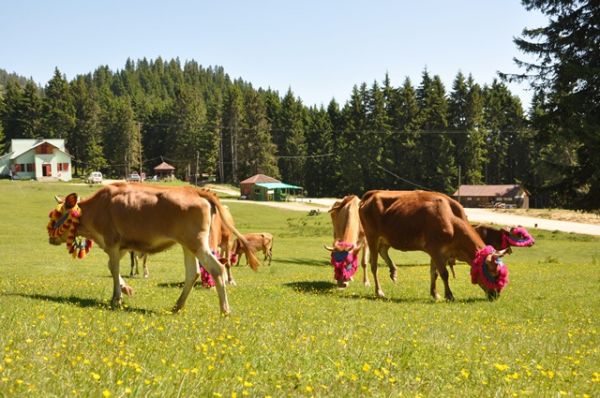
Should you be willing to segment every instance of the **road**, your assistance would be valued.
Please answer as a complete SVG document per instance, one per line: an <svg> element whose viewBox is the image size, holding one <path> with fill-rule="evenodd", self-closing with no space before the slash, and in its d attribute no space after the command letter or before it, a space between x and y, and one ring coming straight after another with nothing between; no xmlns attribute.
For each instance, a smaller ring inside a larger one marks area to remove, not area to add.
<svg viewBox="0 0 600 398"><path fill-rule="evenodd" d="M518 225L530 228L537 228L545 230L568 232L598 236L600 236L600 225L554 220L532 217L513 215L503 213L499 213L489 209L471 208L466 208L465 211L468 217L471 222L496 224L502 226L514 226ZM305 198L301 201L293 202L273 202L238 200L222 200L225 202L229 201L239 203L251 203L281 208L297 211L304 211L306 212L317 209L321 211L327 211L335 201L337 199L325 198Z"/></svg>

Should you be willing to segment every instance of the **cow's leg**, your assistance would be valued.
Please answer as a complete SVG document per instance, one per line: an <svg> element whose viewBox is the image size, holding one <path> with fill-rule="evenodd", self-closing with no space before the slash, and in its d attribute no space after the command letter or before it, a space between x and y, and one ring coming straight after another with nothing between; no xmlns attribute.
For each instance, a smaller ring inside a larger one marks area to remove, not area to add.
<svg viewBox="0 0 600 398"><path fill-rule="evenodd" d="M375 292L378 297L386 297L383 291L381 288L379 280L377 274L378 269L377 265L378 255L378 240L370 241L368 239L368 244L370 252L369 260L372 274L375 285Z"/></svg>
<svg viewBox="0 0 600 398"><path fill-rule="evenodd" d="M371 286L370 285L370 281L369 283L367 268L367 264L369 253L369 249L366 243L367 242L363 242L363 247L361 251L362 252L361 257L361 266L363 270L363 283L365 287Z"/></svg>
<svg viewBox="0 0 600 398"><path fill-rule="evenodd" d="M148 278L149 277L149 273L147 265L148 254L143 254L143 266L144 278Z"/></svg>
<svg viewBox="0 0 600 398"><path fill-rule="evenodd" d="M390 246L386 245L380 244L379 249L379 253L384 260L389 269L390 277L390 279L394 282L398 281L397 280L397 268L396 266L391 259L389 255L389 250Z"/></svg>
<svg viewBox="0 0 600 398"><path fill-rule="evenodd" d="M444 295L446 300L453 301L454 299L453 295L449 286L449 273L446 264L448 259L442 255L438 255L432 258L432 262L435 263L435 267L437 270L437 272L441 277L444 284L444 289L445 293Z"/></svg>
<svg viewBox="0 0 600 398"><path fill-rule="evenodd" d="M268 266L272 265L271 264L272 256L272 245L269 245L267 250Z"/></svg>
<svg viewBox="0 0 600 398"><path fill-rule="evenodd" d="M219 297L221 312L228 315L230 311L223 276L225 272L225 268L212 253L208 249L204 250L201 247L195 254L206 270L210 273L214 280Z"/></svg>
<svg viewBox="0 0 600 398"><path fill-rule="evenodd" d="M134 275L134 270L136 261L136 257L134 252L132 251L129 252L130 256L130 267L131 265L130 275L128 276L133 277Z"/></svg>
<svg viewBox="0 0 600 398"><path fill-rule="evenodd" d="M436 300L440 299L439 293L438 295L436 287L437 276L438 278L437 268L435 264L433 259L431 259L430 264L430 272L431 278L430 293L432 297Z"/></svg>
<svg viewBox="0 0 600 398"><path fill-rule="evenodd" d="M183 288L181 294L176 303L175 307L173 308L173 312L177 312L183 308L187 299L187 298L197 279L200 275L199 265L198 264L195 255L187 249L185 247L184 250L185 279Z"/></svg>
<svg viewBox="0 0 600 398"><path fill-rule="evenodd" d="M126 284L122 277L120 275L120 260L123 254L117 248L112 250L107 250L107 254L109 255L109 259L108 266L110 271L113 278L113 295L111 301L111 308L115 309L121 306L122 302L122 298L121 293L125 293L129 296L133 296L133 290L130 286Z"/></svg>

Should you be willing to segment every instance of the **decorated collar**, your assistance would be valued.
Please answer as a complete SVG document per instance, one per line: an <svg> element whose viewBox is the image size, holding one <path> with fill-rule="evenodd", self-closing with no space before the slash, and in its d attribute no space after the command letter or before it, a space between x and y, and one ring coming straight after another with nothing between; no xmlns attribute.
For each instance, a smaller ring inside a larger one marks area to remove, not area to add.
<svg viewBox="0 0 600 398"><path fill-rule="evenodd" d="M480 284L491 290L500 291L508 284L508 268L504 265L500 259L496 259L496 263L498 268L498 276L493 276L491 275L485 264L487 256L493 254L496 250L491 246L489 245L477 251L474 259L471 265L471 280L473 284Z"/></svg>
<svg viewBox="0 0 600 398"><path fill-rule="evenodd" d="M50 237L58 238L63 236L65 232L68 234L66 242L68 252L75 258L83 259L91 249L93 244L92 240L77 236L77 229L79 225L82 212L81 208L77 205L70 209L64 211L64 204L60 203L49 215L50 219L47 226L47 230Z"/></svg>

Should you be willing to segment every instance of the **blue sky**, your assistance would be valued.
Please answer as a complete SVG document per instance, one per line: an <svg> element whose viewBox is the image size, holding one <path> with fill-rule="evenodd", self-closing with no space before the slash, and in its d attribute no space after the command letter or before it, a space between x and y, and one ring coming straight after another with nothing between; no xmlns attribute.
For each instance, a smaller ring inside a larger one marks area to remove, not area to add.
<svg viewBox="0 0 600 398"><path fill-rule="evenodd" d="M518 0L404 0L388 1L328 0L264 1L260 0L186 1L112 1L61 1L2 0L0 18L0 68L28 77L43 85L52 77L55 66L70 80L77 75L90 72L102 65L107 65L114 71L123 68L127 59L179 58L182 62L193 59L204 66L221 65L231 77L251 82L255 87L272 88L283 94L290 88L307 105L327 105L333 97L341 104L346 102L354 85L379 81L388 73L394 86L399 86L408 76L416 87L425 68L432 74L440 75L448 92L458 71L472 75L479 84L490 84L498 71L517 72L512 57L523 57L511 40L524 29L546 25L546 17L525 10ZM531 96L526 84L509 86L528 105Z"/></svg>

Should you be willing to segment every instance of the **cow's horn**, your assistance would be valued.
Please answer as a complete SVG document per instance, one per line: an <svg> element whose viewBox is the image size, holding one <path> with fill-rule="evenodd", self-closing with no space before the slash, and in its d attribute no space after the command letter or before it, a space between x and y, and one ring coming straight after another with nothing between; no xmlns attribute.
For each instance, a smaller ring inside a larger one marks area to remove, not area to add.
<svg viewBox="0 0 600 398"><path fill-rule="evenodd" d="M329 246L323 245L324 248L329 251L334 251L334 248Z"/></svg>
<svg viewBox="0 0 600 398"><path fill-rule="evenodd" d="M505 249L497 251L496 250L493 254L494 257L501 257L508 253L508 248Z"/></svg>
<svg viewBox="0 0 600 398"><path fill-rule="evenodd" d="M57 203L63 203L64 200L60 197L57 195L54 196L54 197Z"/></svg>

